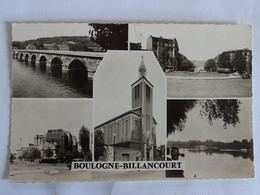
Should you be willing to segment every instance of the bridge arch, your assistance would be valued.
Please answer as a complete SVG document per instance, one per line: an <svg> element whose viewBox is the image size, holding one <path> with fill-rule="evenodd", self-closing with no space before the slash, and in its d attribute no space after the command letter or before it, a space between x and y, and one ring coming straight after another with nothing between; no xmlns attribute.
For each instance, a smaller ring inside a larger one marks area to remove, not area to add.
<svg viewBox="0 0 260 195"><path fill-rule="evenodd" d="M31 56L31 64L34 68L36 65L36 56L37 55L33 54Z"/></svg>
<svg viewBox="0 0 260 195"><path fill-rule="evenodd" d="M68 66L69 72L69 78L73 79L75 83L76 82L78 83L81 82L87 82L88 80L88 70L84 62L78 59L75 59L71 61Z"/></svg>
<svg viewBox="0 0 260 195"><path fill-rule="evenodd" d="M30 54L26 53L24 58L25 62L28 62L29 56L29 55Z"/></svg>
<svg viewBox="0 0 260 195"><path fill-rule="evenodd" d="M19 56L19 60L22 61L23 59L23 53L20 53Z"/></svg>
<svg viewBox="0 0 260 195"><path fill-rule="evenodd" d="M46 57L42 55L41 57L40 55L39 64L41 69L46 70L47 57L46 59Z"/></svg>
<svg viewBox="0 0 260 195"><path fill-rule="evenodd" d="M56 57L54 57L51 61L51 66L62 66L62 60L60 58Z"/></svg>
<svg viewBox="0 0 260 195"><path fill-rule="evenodd" d="M60 78L61 76L62 78L62 63L63 63L61 59L58 57L54 57L51 61L51 71L53 75Z"/></svg>

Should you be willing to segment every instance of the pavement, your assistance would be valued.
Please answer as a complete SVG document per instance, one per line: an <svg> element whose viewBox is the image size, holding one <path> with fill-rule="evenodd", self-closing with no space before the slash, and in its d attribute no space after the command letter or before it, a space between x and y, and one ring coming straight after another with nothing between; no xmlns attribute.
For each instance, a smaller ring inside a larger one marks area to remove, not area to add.
<svg viewBox="0 0 260 195"><path fill-rule="evenodd" d="M203 78L191 76L167 76L167 97L170 98L235 98L248 97L252 97L252 79L244 79L232 77L224 77L226 78L218 77L211 78L204 76Z"/></svg>

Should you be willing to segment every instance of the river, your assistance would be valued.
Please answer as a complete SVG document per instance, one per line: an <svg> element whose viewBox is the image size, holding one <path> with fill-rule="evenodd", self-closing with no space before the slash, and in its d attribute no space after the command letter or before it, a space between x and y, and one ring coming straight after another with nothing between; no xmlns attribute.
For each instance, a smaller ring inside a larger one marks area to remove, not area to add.
<svg viewBox="0 0 260 195"><path fill-rule="evenodd" d="M184 161L184 177L187 178L228 178L233 178L252 177L254 174L254 165L253 160L250 156L245 153L241 152L211 152L204 150L180 149L180 153L182 153L186 156L182 157L180 155L179 160Z"/></svg>
<svg viewBox="0 0 260 195"><path fill-rule="evenodd" d="M55 66L50 67L45 65L35 64L35 62L23 62L13 59L12 62L12 81L13 97L26 98L30 97L31 98L93 98L93 83L92 79L88 79L86 75L88 74L87 69L76 70L72 70L62 71L60 66L55 67Z"/></svg>

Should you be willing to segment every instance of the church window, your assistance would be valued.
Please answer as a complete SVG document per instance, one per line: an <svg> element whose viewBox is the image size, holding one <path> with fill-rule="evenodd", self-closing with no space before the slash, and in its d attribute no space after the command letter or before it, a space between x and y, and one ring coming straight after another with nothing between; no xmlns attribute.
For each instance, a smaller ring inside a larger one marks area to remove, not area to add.
<svg viewBox="0 0 260 195"><path fill-rule="evenodd" d="M139 91L140 86L139 83L136 87L135 85L135 99L138 99L139 98L139 94L140 90Z"/></svg>
<svg viewBox="0 0 260 195"><path fill-rule="evenodd" d="M117 140L119 140L119 123L117 123Z"/></svg>
<svg viewBox="0 0 260 195"><path fill-rule="evenodd" d="M126 139L128 136L128 120L126 120L125 123L126 123L125 126L126 132L125 130L126 134Z"/></svg>
<svg viewBox="0 0 260 195"><path fill-rule="evenodd" d="M150 88L147 84L146 86L146 96L149 100L150 98Z"/></svg>

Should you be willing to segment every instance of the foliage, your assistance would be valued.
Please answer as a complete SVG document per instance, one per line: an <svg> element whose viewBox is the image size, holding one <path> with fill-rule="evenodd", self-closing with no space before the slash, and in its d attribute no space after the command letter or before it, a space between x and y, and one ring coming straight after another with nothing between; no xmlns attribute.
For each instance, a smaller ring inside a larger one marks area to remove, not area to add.
<svg viewBox="0 0 260 195"><path fill-rule="evenodd" d="M187 117L187 113L192 109L193 109L196 104L196 100L168 100L167 103L167 133L168 135L177 131L182 131L185 127L185 125Z"/></svg>
<svg viewBox="0 0 260 195"><path fill-rule="evenodd" d="M10 159L10 163L12 163L15 159L15 154L11 153L10 156L9 161Z"/></svg>
<svg viewBox="0 0 260 195"><path fill-rule="evenodd" d="M230 58L227 52L224 52L220 54L218 60L218 67L221 68L228 68L231 70L233 69L230 69L231 67Z"/></svg>
<svg viewBox="0 0 260 195"><path fill-rule="evenodd" d="M94 157L95 161L98 161L100 157L104 154L105 149L104 146L104 136L102 131L101 130L97 130L95 131L94 144Z"/></svg>
<svg viewBox="0 0 260 195"><path fill-rule="evenodd" d="M205 63L204 68L206 71L211 72L211 71L214 72L217 70L215 60L213 59L208 59Z"/></svg>
<svg viewBox="0 0 260 195"><path fill-rule="evenodd" d="M21 158L26 159L30 159L32 161L36 159L40 159L41 157L41 153L39 149L37 148L31 148L30 150L28 149L22 151Z"/></svg>
<svg viewBox="0 0 260 195"><path fill-rule="evenodd" d="M84 154L84 159L85 161L88 160L90 159L87 159L87 152L89 151L90 137L90 133L88 128L83 125L79 131L79 143L81 147Z"/></svg>
<svg viewBox="0 0 260 195"><path fill-rule="evenodd" d="M126 24L93 24L95 23L89 25L93 27L93 30L90 30L91 40L94 41L99 44L103 49L118 50L127 50L128 34L128 25Z"/></svg>
<svg viewBox="0 0 260 195"><path fill-rule="evenodd" d="M204 146L209 147L213 147L229 149L240 149L244 148L248 149L253 148L253 140L252 138L249 142L245 139L242 140L242 142L237 140L235 140L232 142L225 142L215 141L207 139L208 140L202 141L198 140L180 141L170 141L168 142L168 146L173 146L181 148L193 148L204 145Z"/></svg>
<svg viewBox="0 0 260 195"><path fill-rule="evenodd" d="M57 37L51 37L39 38L34 40L20 41L13 41L12 43L12 47L15 47L19 49L25 49L27 45L32 44L37 47L35 48L41 50L46 50L46 49L43 44L50 44L54 43L59 44L67 44L69 47L71 51L91 51L93 50L92 47L100 47L98 44L90 40L90 37L86 36L61 36Z"/></svg>
<svg viewBox="0 0 260 195"><path fill-rule="evenodd" d="M170 56L167 48L162 48L164 49L161 49L158 55L158 60L161 66L163 67L167 67L169 64L170 66L169 62Z"/></svg>
<svg viewBox="0 0 260 195"><path fill-rule="evenodd" d="M195 68L195 65L182 54L179 54L179 62L177 68L178 71L189 71L191 69Z"/></svg>
<svg viewBox="0 0 260 195"><path fill-rule="evenodd" d="M238 115L240 110L240 106L241 102L235 99L229 100L224 100L217 99L213 100L167 100L167 133L168 135L177 131L182 131L185 127L188 112L194 108L197 103L199 103L201 107L199 115L203 118L206 117L210 125L213 125L213 121L219 119L223 120L223 126L225 129L229 125L236 126L239 121L239 117Z"/></svg>
<svg viewBox="0 0 260 195"><path fill-rule="evenodd" d="M243 74L246 70L246 60L244 56L242 51L240 50L236 52L235 57L233 61L231 63L234 68L239 74Z"/></svg>
<svg viewBox="0 0 260 195"><path fill-rule="evenodd" d="M53 156L53 152L51 148L48 147L47 150L44 151L45 156L48 157L52 157Z"/></svg>
<svg viewBox="0 0 260 195"><path fill-rule="evenodd" d="M200 115L203 117L207 117L208 120L210 125L213 125L213 121L217 119L222 119L224 128L227 128L227 125L231 125L236 126L237 123L239 123L239 119L238 114L240 110L239 108L241 103L240 101L234 99L228 100L224 100L216 99L214 100L201 100L200 103L202 107L202 109L200 111Z"/></svg>

